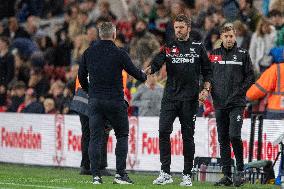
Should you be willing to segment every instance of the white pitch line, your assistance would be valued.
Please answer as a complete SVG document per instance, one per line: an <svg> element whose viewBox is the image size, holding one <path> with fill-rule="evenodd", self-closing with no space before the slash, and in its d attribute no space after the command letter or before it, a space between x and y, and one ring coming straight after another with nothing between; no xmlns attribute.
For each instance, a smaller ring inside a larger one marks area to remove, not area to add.
<svg viewBox="0 0 284 189"><path fill-rule="evenodd" d="M12 183L8 183L0 182L0 185L7 185L22 186L31 187L42 188L57 189L74 189L72 188L58 187L48 186L36 185L22 184Z"/></svg>

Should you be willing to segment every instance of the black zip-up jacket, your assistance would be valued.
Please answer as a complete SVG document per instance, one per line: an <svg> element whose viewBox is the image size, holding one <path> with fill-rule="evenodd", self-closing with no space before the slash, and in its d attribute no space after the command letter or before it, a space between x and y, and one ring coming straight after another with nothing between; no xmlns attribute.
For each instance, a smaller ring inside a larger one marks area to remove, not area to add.
<svg viewBox="0 0 284 189"><path fill-rule="evenodd" d="M250 86L255 82L254 73L250 57L248 51L244 49L237 47L236 42L232 49L225 49L222 44L221 47L215 50L211 53L210 60L213 65L213 71L212 90L211 92L215 109L222 109L234 107L241 107L246 105L246 101L245 96L246 92Z"/></svg>
<svg viewBox="0 0 284 189"><path fill-rule="evenodd" d="M138 80L142 82L146 81L147 77L146 74L134 66L128 54L123 50L115 46L113 42L109 40L100 40L93 45L88 48L83 54L81 58L78 74L79 81L81 85L82 89L88 92L90 98L123 100L124 98L123 91L122 70L124 70L129 74ZM88 74L89 76L89 84L88 81Z"/></svg>
<svg viewBox="0 0 284 189"><path fill-rule="evenodd" d="M208 57L205 49L202 43L193 41L189 40L185 41L173 41L172 43L165 45L157 55L153 58L151 66L152 73L157 72L162 66L165 61L166 65L167 75L167 80L163 98L185 101L183 100L197 100L198 96L199 88L199 84L200 72L205 80L210 82L212 75L212 70L210 61Z"/></svg>

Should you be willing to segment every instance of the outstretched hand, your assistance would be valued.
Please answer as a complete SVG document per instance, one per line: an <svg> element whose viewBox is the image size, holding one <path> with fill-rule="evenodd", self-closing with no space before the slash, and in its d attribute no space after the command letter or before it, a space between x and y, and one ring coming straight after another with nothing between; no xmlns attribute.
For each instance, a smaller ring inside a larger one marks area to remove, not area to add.
<svg viewBox="0 0 284 189"><path fill-rule="evenodd" d="M143 70L146 75L151 75L152 69L151 71L151 66L149 66L144 70Z"/></svg>

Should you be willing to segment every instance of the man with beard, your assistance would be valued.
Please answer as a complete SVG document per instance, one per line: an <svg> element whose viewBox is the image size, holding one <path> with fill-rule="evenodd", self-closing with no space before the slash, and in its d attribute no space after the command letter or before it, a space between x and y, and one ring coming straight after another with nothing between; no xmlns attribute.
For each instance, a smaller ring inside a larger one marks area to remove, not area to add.
<svg viewBox="0 0 284 189"><path fill-rule="evenodd" d="M212 72L211 65L205 49L202 43L189 39L189 34L191 30L191 19L182 14L176 17L174 21L174 27L176 39L170 43L165 45L152 61L150 66L145 69L145 74L153 74L159 70L166 61L167 76L168 76L161 105L159 125L159 143L161 167L161 171L159 177L153 181L153 184L162 185L174 182L170 173L171 151L170 135L173 129L173 123L176 117L178 117L181 124L181 130L183 141L184 166L182 182L179 184L182 186L192 186L191 177L195 150L194 137L194 133L196 114L198 106L198 97L200 72L204 79L204 88L200 94L199 100L203 102L207 98L210 87L210 83Z"/></svg>
<svg viewBox="0 0 284 189"><path fill-rule="evenodd" d="M133 62L138 68L142 68L145 61L155 53L159 51L160 45L155 36L149 32L147 30L147 23L143 20L138 20L135 26L135 35L132 39L130 43L130 55Z"/></svg>

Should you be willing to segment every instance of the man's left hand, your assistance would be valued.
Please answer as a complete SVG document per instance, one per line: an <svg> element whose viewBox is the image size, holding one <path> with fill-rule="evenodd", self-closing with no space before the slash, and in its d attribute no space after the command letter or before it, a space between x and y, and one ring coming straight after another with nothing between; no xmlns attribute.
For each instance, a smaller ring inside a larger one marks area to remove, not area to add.
<svg viewBox="0 0 284 189"><path fill-rule="evenodd" d="M199 102L203 103L208 97L209 93L209 91L205 89L204 89L200 92L199 97Z"/></svg>

